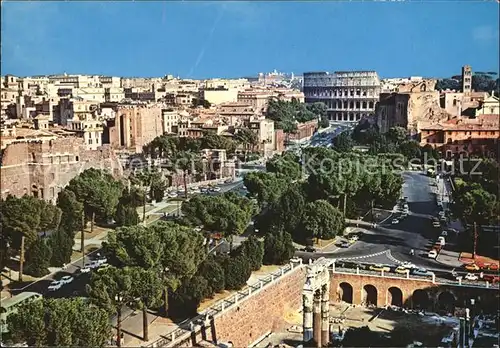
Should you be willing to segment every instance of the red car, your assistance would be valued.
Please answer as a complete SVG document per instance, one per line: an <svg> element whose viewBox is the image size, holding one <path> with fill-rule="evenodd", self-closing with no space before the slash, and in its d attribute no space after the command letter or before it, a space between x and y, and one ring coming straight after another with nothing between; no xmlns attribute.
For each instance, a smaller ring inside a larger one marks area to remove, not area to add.
<svg viewBox="0 0 500 348"><path fill-rule="evenodd" d="M483 274L482 280L487 281L491 283L494 283L499 282L500 278L500 276L496 275L489 274L485 274L484 276Z"/></svg>
<svg viewBox="0 0 500 348"><path fill-rule="evenodd" d="M494 271L498 271L499 270L499 266L498 263L486 263L482 265L481 264L481 269Z"/></svg>

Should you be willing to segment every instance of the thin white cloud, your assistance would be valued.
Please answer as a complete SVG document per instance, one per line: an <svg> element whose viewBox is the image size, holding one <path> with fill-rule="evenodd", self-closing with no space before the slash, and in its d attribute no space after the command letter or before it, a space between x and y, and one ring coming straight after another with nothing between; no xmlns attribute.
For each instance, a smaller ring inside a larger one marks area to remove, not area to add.
<svg viewBox="0 0 500 348"><path fill-rule="evenodd" d="M480 26L473 29L472 36L475 41L482 43L490 43L494 42L498 43L499 37L499 29L492 26L486 25L482 26Z"/></svg>

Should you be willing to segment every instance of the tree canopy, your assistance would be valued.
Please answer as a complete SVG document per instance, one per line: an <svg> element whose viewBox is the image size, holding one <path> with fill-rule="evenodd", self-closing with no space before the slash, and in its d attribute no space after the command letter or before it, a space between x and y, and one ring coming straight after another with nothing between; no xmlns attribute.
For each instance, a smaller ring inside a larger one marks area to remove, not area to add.
<svg viewBox="0 0 500 348"><path fill-rule="evenodd" d="M25 342L30 346L40 347L45 346L94 347L103 347L107 345L111 334L111 327L107 312L89 303L81 298L76 298L64 299L41 299L21 304L16 313L8 315L8 325L13 343L20 343Z"/></svg>

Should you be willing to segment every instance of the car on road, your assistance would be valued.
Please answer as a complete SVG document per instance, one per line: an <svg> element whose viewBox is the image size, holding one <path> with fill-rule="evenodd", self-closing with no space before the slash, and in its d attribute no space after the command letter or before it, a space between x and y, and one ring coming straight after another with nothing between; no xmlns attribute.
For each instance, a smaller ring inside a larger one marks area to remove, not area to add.
<svg viewBox="0 0 500 348"><path fill-rule="evenodd" d="M499 269L499 264L497 263L483 263L485 264L481 265L481 269L486 270L494 271L498 271Z"/></svg>
<svg viewBox="0 0 500 348"><path fill-rule="evenodd" d="M71 284L69 283L73 282L74 278L72 276L66 275L68 276L63 276L59 281L63 284Z"/></svg>
<svg viewBox="0 0 500 348"><path fill-rule="evenodd" d="M434 228L439 228L441 227L441 223L438 221L434 221L433 220L432 225Z"/></svg>
<svg viewBox="0 0 500 348"><path fill-rule="evenodd" d="M431 249L428 253L428 258L430 258L435 259L437 256L437 252L434 248L432 251Z"/></svg>
<svg viewBox="0 0 500 348"><path fill-rule="evenodd" d="M371 265L369 268L370 270L375 271L382 272L382 271L386 272L390 272L391 268L388 266L380 264L374 264L376 265Z"/></svg>
<svg viewBox="0 0 500 348"><path fill-rule="evenodd" d="M393 220L392 218L391 224L398 224L399 223L399 219L395 218Z"/></svg>
<svg viewBox="0 0 500 348"><path fill-rule="evenodd" d="M406 268L411 269L417 268L418 267L414 264L410 262L406 261L407 262L403 262L402 265L402 266Z"/></svg>
<svg viewBox="0 0 500 348"><path fill-rule="evenodd" d="M492 274L483 274L482 278L481 279L488 282L492 283L496 283L500 281L500 276Z"/></svg>
<svg viewBox="0 0 500 348"><path fill-rule="evenodd" d="M306 246L303 250L306 252L315 252L316 250L314 247L310 246Z"/></svg>
<svg viewBox="0 0 500 348"><path fill-rule="evenodd" d="M466 274L465 278L466 280L475 281L479 279L478 275L471 273L467 273L469 274Z"/></svg>
<svg viewBox="0 0 500 348"><path fill-rule="evenodd" d="M96 261L99 265L103 265L103 264L107 263L107 258L105 257L99 257Z"/></svg>
<svg viewBox="0 0 500 348"><path fill-rule="evenodd" d="M440 246L445 246L445 238L443 236L439 236L438 238L438 242L442 245Z"/></svg>
<svg viewBox="0 0 500 348"><path fill-rule="evenodd" d="M474 263L470 263L472 264L468 264L464 266L465 269L469 271L478 271L480 270L480 266Z"/></svg>
<svg viewBox="0 0 500 348"><path fill-rule="evenodd" d="M340 244L340 247L343 248L349 248L351 244L348 242L344 242Z"/></svg>
<svg viewBox="0 0 500 348"><path fill-rule="evenodd" d="M413 269L411 273L414 275L421 276L427 276L433 274L426 269L424 268L415 268L417 269Z"/></svg>
<svg viewBox="0 0 500 348"><path fill-rule="evenodd" d="M92 270L91 269L89 266L85 265L85 266L79 269L79 272L83 274L84 273L88 273Z"/></svg>
<svg viewBox="0 0 500 348"><path fill-rule="evenodd" d="M445 230L444 229L441 233L441 236L445 237L448 236L448 232Z"/></svg>
<svg viewBox="0 0 500 348"><path fill-rule="evenodd" d="M406 274L409 270L409 269L401 265L399 266L395 269L395 273Z"/></svg>
<svg viewBox="0 0 500 348"><path fill-rule="evenodd" d="M49 285L47 289L52 292L52 291L56 291L60 289L62 287L63 283L59 281L52 281Z"/></svg>

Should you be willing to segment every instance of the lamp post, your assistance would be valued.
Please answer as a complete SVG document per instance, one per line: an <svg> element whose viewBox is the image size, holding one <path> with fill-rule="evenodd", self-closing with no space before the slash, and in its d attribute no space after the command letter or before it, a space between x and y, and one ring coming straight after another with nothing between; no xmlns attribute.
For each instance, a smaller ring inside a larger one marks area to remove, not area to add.
<svg viewBox="0 0 500 348"><path fill-rule="evenodd" d="M121 347L121 341L122 337L121 328L121 324L122 306L123 296L119 295L115 296L117 315L117 332L116 343L117 347Z"/></svg>

